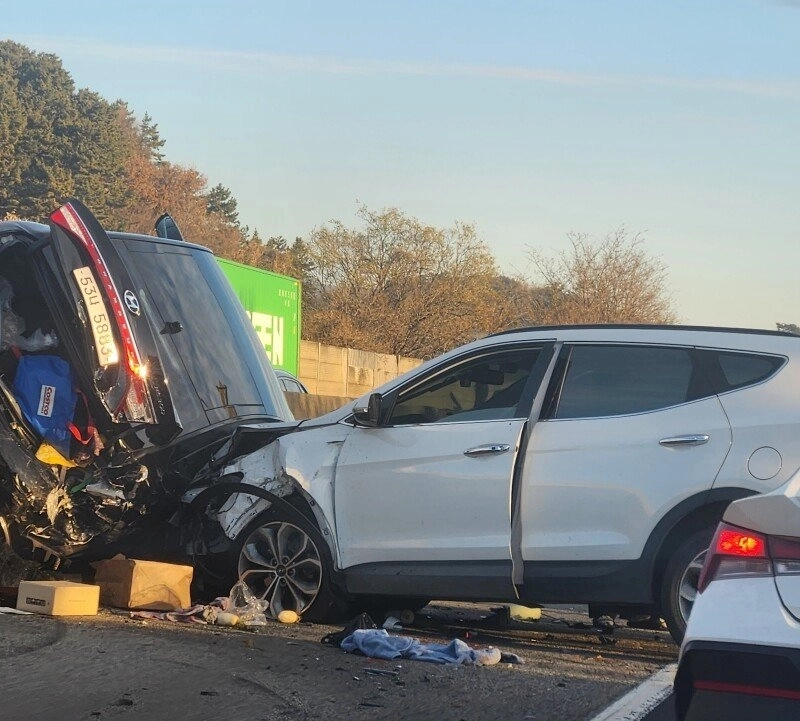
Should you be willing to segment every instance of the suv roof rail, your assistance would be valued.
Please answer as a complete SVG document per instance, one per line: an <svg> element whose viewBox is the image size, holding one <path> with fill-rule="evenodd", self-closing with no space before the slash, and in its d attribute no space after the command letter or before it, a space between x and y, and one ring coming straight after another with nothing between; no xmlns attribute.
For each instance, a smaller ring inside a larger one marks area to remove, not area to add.
<svg viewBox="0 0 800 721"><path fill-rule="evenodd" d="M685 325L653 324L597 323L599 324L574 324L530 326L511 329L491 334L486 337L495 337L509 334L536 331L568 330L575 329L623 329L693 331L718 332L788 337L795 337L800 338L800 334L793 333L789 331L777 330L725 327Z"/></svg>

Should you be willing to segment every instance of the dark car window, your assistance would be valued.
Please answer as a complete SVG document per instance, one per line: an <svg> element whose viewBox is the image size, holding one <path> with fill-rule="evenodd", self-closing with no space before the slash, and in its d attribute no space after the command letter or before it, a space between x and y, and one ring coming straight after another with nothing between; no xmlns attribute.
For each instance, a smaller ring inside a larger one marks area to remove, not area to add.
<svg viewBox="0 0 800 721"><path fill-rule="evenodd" d="M723 387L718 390L722 392L761 382L774 373L783 364L784 359L779 357L740 353L723 352L716 354L723 376Z"/></svg>
<svg viewBox="0 0 800 721"><path fill-rule="evenodd" d="M400 395L389 419L389 424L393 425L457 421L489 420L519 417L518 408L532 370L540 353L540 347L485 356L462 363L443 371Z"/></svg>
<svg viewBox="0 0 800 721"><path fill-rule="evenodd" d="M165 246L166 250L155 244L144 244L131 241L127 245L136 269L144 282L147 296L155 307L162 327L154 329L164 344L173 347L177 354L167 349L165 362L171 383L179 384L174 374L181 374L182 386L188 381L209 422L215 422L232 416L275 412L266 408L247 365L239 353L241 343L189 247L184 251ZM193 413L195 408L180 410L189 400L177 398L182 421L186 424L186 412Z"/></svg>
<svg viewBox="0 0 800 721"><path fill-rule="evenodd" d="M306 392L298 382L288 378L280 377L279 381L284 392L302 393Z"/></svg>
<svg viewBox="0 0 800 721"><path fill-rule="evenodd" d="M626 345L600 346L587 345L573 347L555 415L558 419L611 416L643 412L680 404L697 396L692 392L693 364L690 349Z"/></svg>

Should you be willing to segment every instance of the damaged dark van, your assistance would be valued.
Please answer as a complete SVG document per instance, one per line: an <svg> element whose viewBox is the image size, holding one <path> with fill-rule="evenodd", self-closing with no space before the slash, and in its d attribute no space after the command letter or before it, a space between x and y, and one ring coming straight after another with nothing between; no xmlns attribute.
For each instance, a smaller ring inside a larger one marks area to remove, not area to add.
<svg viewBox="0 0 800 721"><path fill-rule="evenodd" d="M22 557L41 561L106 557L128 546L155 558L181 548L181 527L169 522L197 471L243 426L260 429L261 440L292 424L292 417L265 353L243 309L209 249L180 240L106 231L78 200L70 200L52 213L47 224L19 221L0 221L0 529L5 541Z"/></svg>

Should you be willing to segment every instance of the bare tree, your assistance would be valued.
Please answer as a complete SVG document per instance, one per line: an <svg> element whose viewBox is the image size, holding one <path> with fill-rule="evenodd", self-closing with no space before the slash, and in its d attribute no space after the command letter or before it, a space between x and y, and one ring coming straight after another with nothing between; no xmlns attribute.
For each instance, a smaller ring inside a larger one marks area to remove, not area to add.
<svg viewBox="0 0 800 721"><path fill-rule="evenodd" d="M587 234L572 233L569 237L571 248L551 258L534 249L528 254L539 276L533 282L542 285L542 292L533 297L532 309L536 322L552 324L599 323L675 323L676 319L666 287L667 268L660 260L650 257L643 248L642 234L630 234L622 227L598 242L593 242Z"/></svg>
<svg viewBox="0 0 800 721"><path fill-rule="evenodd" d="M407 356L430 357L488 332L506 327L505 318L501 315L494 257L469 224L457 223L445 230L428 226L394 208L374 211L362 206L357 213L363 227L349 229L337 220L313 231L307 242L307 257L311 270L304 291L304 337L321 342Z"/></svg>

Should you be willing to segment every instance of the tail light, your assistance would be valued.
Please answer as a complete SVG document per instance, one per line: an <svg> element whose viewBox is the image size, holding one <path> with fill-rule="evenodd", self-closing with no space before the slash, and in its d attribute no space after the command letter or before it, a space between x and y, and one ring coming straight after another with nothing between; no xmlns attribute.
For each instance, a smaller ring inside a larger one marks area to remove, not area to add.
<svg viewBox="0 0 800 721"><path fill-rule="evenodd" d="M93 237L71 205L67 203L51 215L51 220L80 241L89 258L95 273L103 287L106 297L110 303L117 332L123 345L122 365L127 381L127 391L122 402L114 412L123 414L128 421L151 423L155 420L146 383L147 365L143 362L123 308L123 304L110 273Z"/></svg>
<svg viewBox="0 0 800 721"><path fill-rule="evenodd" d="M712 580L746 576L772 576L772 566L768 551L768 540L766 535L724 523L720 523L708 551L698 583L698 591L702 593Z"/></svg>
<svg viewBox="0 0 800 721"><path fill-rule="evenodd" d="M740 528L723 522L719 524L705 560L698 583L698 591L702 592L712 580L735 577L752 576L775 576L800 574L800 540L777 536L770 536L746 529Z"/></svg>

